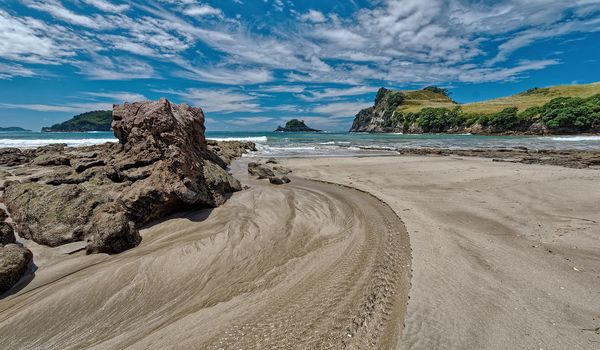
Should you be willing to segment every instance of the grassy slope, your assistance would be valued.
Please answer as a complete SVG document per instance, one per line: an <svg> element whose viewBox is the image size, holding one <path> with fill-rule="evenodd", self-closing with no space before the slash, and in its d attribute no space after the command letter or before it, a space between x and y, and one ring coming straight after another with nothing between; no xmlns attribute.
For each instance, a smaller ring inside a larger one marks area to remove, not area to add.
<svg viewBox="0 0 600 350"><path fill-rule="evenodd" d="M426 107L441 108L446 108L451 109L457 106L452 100L445 95L423 90L417 90L413 91L403 91L407 99L397 108L397 111L406 112L417 112Z"/></svg>
<svg viewBox="0 0 600 350"><path fill-rule="evenodd" d="M509 107L516 107L521 111L531 107L543 105L553 99L559 97L580 97L585 98L596 94L600 94L600 82L582 85L572 85L556 86L547 88L543 88L533 93L522 93L507 97L499 98L486 101L472 103L461 105L464 112L473 112L485 114L498 112Z"/></svg>
<svg viewBox="0 0 600 350"><path fill-rule="evenodd" d="M521 111L534 106L540 106L557 97L589 97L596 94L600 94L600 82L582 85L572 85L558 86L540 89L533 93L522 93L507 97L499 98L486 101L471 103L460 105L464 112L475 112L485 114L490 114L498 112L509 107L516 107ZM414 91L402 91L407 97L403 104L398 107L396 111L407 112L418 112L423 108L429 107L438 108L446 108L451 109L457 106L451 99L441 94L422 90L416 90Z"/></svg>

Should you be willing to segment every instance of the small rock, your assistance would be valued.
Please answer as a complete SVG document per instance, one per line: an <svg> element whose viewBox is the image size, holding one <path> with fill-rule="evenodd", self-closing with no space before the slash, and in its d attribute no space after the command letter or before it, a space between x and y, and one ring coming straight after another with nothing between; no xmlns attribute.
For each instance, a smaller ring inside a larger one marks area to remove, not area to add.
<svg viewBox="0 0 600 350"><path fill-rule="evenodd" d="M284 180L282 178L276 177L271 177L270 176L269 181L271 184L280 185L284 184Z"/></svg>
<svg viewBox="0 0 600 350"><path fill-rule="evenodd" d="M13 244L8 244L0 249L0 294L5 292L14 286L26 272L29 264L33 258L31 251L19 245Z"/></svg>
<svg viewBox="0 0 600 350"><path fill-rule="evenodd" d="M270 178L275 176L274 172L269 168L259 163L254 162L250 162L248 165L248 173L254 176L257 176L259 180L260 179Z"/></svg>
<svg viewBox="0 0 600 350"><path fill-rule="evenodd" d="M15 243L16 239L14 233L14 229L12 225L6 222L0 222L0 247L11 243Z"/></svg>
<svg viewBox="0 0 600 350"><path fill-rule="evenodd" d="M274 159L276 158L270 158L265 162L268 164L278 164L278 162Z"/></svg>
<svg viewBox="0 0 600 350"><path fill-rule="evenodd" d="M281 178L284 183L289 183L292 181L286 176L282 176L282 178Z"/></svg>

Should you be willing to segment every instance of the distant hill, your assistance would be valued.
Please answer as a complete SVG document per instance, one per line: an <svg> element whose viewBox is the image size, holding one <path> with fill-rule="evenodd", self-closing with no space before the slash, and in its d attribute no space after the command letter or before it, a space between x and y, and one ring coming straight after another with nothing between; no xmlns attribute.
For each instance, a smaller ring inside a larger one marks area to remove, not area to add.
<svg viewBox="0 0 600 350"><path fill-rule="evenodd" d="M111 131L112 115L112 111L91 111L73 117L73 118L62 123L56 124L50 127L45 127L41 130L44 132L78 132L101 131Z"/></svg>
<svg viewBox="0 0 600 350"><path fill-rule="evenodd" d="M580 85L569 85L539 88L533 88L521 93L507 97L500 98L479 102L464 104L461 108L466 112L489 114L499 112L506 108L515 107L522 111L532 107L541 106L549 102L553 99L559 97L572 97L587 98L600 93L600 82L595 83Z"/></svg>
<svg viewBox="0 0 600 350"><path fill-rule="evenodd" d="M0 132L31 132L31 130L26 129L18 127L0 127Z"/></svg>
<svg viewBox="0 0 600 350"><path fill-rule="evenodd" d="M280 126L274 131L279 132L318 132L322 130L313 129L307 126L303 121L296 119L292 119L286 123L285 127Z"/></svg>
<svg viewBox="0 0 600 350"><path fill-rule="evenodd" d="M378 92L374 106L360 111L356 116L350 131L367 132L436 133L518 134L557 134L600 133L600 83L560 86L541 88L534 88L512 96L485 101L460 105L450 99L446 90L435 87L431 87L415 91L395 91L382 88Z"/></svg>

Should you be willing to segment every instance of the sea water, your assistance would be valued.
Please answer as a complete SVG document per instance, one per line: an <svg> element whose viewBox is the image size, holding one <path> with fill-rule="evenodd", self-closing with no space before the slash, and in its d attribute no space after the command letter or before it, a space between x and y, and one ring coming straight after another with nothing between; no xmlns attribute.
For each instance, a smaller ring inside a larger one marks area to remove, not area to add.
<svg viewBox="0 0 600 350"><path fill-rule="evenodd" d="M381 134L333 132L311 133L259 132L206 132L207 138L219 140L238 140L255 142L259 151L256 155L265 156L342 156L387 154L386 150L393 150L399 148L438 147L456 149L473 149L526 147L530 149L541 149L564 150L568 149L585 150L600 150L600 136L563 136L559 135L547 136L494 136L434 134L407 135L399 134ZM32 148L52 144L66 144L70 146L83 146L117 141L112 132L60 133L25 132L0 132L0 147Z"/></svg>

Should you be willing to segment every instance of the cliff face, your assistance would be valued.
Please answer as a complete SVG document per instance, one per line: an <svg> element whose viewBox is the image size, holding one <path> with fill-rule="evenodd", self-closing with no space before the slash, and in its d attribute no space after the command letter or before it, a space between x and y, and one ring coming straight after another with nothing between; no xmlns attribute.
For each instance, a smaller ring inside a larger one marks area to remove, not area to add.
<svg viewBox="0 0 600 350"><path fill-rule="evenodd" d="M448 98L446 90L435 87L430 87L416 91L393 91L382 88L378 92L374 106L361 110L356 116L349 132L398 132L410 134L429 133L467 133L489 135L535 135L560 134L600 133L600 94L584 97L556 97L549 100L546 95L550 89L536 89L505 99L503 109L498 110L496 102L460 105Z"/></svg>

